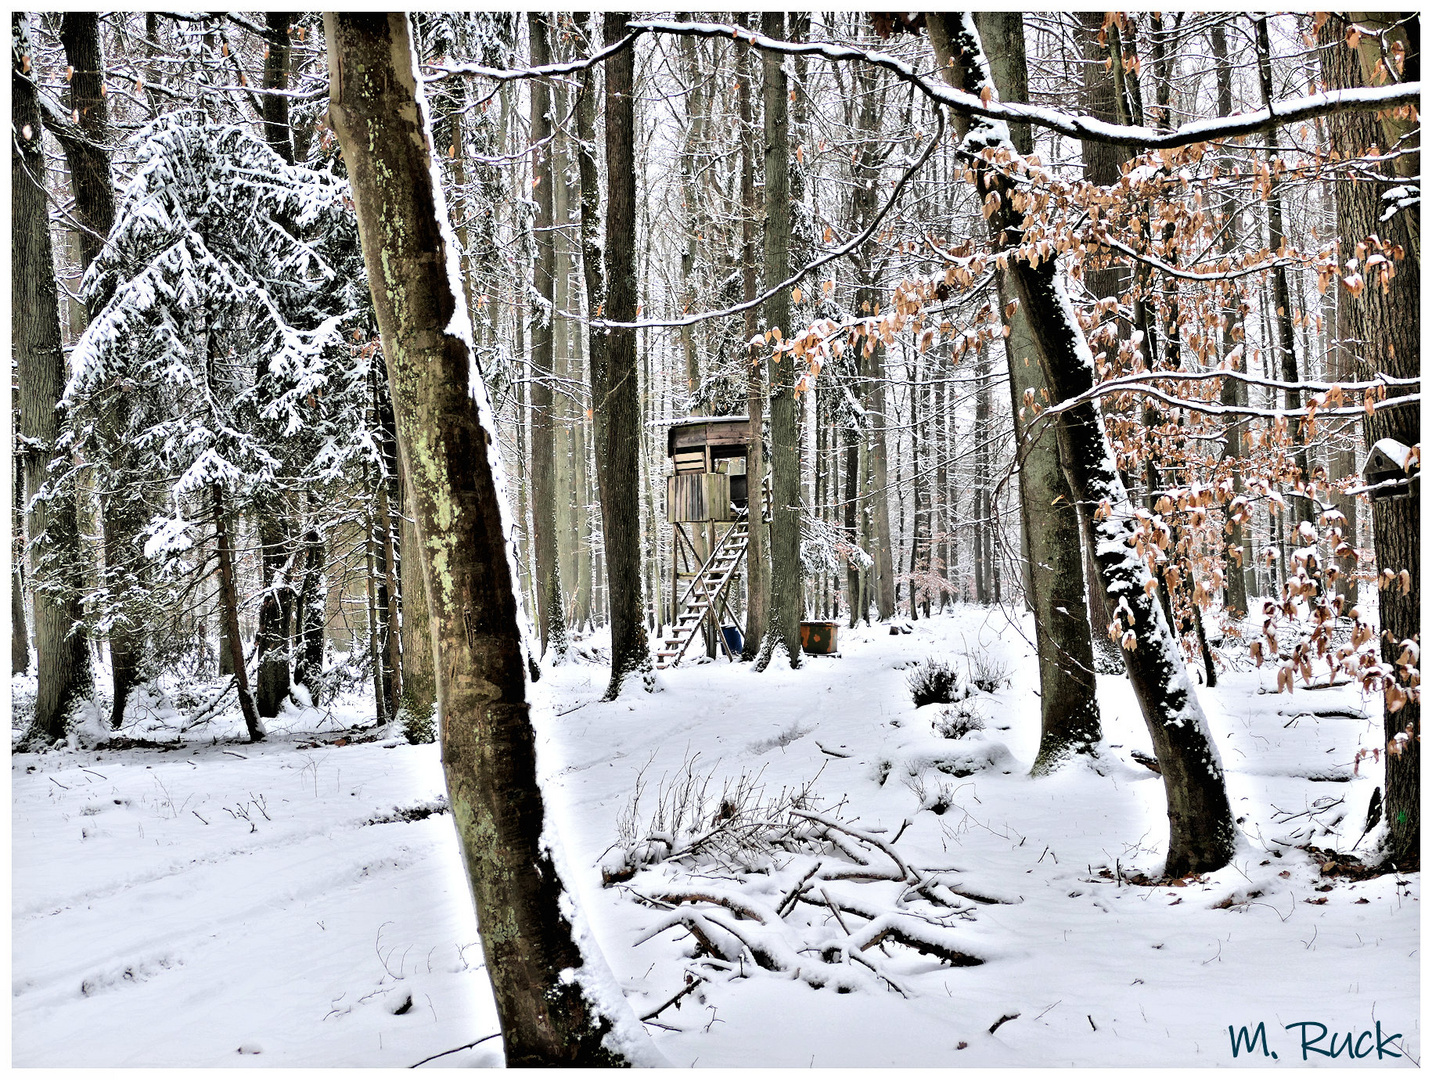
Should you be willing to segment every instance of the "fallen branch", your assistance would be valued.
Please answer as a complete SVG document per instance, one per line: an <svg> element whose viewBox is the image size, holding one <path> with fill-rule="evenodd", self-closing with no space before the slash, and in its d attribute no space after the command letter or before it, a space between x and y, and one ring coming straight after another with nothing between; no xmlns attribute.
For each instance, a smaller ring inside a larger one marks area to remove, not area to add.
<svg viewBox="0 0 1432 1080"><path fill-rule="evenodd" d="M991 1035L994 1034L999 1027L1008 1022L1019 1018L1019 1013L1002 1015L997 1021L992 1024L988 1030Z"/></svg>

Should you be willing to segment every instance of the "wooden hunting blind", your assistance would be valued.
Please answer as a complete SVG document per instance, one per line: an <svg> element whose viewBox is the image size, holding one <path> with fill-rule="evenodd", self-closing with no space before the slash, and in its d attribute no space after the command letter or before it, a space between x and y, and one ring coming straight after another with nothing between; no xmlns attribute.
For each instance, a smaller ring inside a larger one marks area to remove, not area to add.
<svg viewBox="0 0 1432 1080"><path fill-rule="evenodd" d="M674 471L667 481L667 518L670 523L734 520L738 509L746 504L745 454L749 440L749 418L742 416L724 417L693 417L675 422L668 429L667 444Z"/></svg>
<svg viewBox="0 0 1432 1080"><path fill-rule="evenodd" d="M658 668L676 665L690 644L704 630L709 654L714 655L718 646L733 660L737 658L731 642L740 638L725 631L738 621L727 592L745 558L749 537L745 461L751 426L747 416L711 416L680 419L668 427L667 448L675 470L667 479L666 515L674 534L670 611L673 629L656 655Z"/></svg>

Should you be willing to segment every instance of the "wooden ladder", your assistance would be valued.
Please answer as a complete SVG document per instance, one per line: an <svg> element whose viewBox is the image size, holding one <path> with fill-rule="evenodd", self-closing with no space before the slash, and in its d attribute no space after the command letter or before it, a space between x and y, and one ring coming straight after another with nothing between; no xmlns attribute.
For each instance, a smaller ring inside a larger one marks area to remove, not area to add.
<svg viewBox="0 0 1432 1080"><path fill-rule="evenodd" d="M681 610L673 627L672 635L664 639L663 647L657 652L656 669L675 667L699 632L707 613L715 607L723 592L746 555L749 541L748 517L744 508L715 547L704 565L692 577L678 604ZM730 657L731 651L721 633L721 645Z"/></svg>

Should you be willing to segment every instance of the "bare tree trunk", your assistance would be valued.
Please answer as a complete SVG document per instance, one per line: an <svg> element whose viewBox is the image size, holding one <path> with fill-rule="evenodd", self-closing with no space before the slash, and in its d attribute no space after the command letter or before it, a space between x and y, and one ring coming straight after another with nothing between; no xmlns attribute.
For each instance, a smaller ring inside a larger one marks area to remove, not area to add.
<svg viewBox="0 0 1432 1080"><path fill-rule="evenodd" d="M552 854L559 841L547 818L537 776L515 576L490 407L484 386L470 382L471 346L457 327L468 321L442 224L446 211L431 174L432 148L405 15L328 14L324 22L329 46L333 121L349 168L371 288L388 364L404 476L416 510L417 548L430 601L443 724L442 753L453 817L460 836L509 1065L620 1065L651 1049L632 1013L593 987L612 979L598 953L580 948L572 923L582 917Z"/></svg>
<svg viewBox="0 0 1432 1080"><path fill-rule="evenodd" d="M19 385L19 431L24 449L23 466L27 511L26 532L31 541L31 582L39 586L54 580L58 592L38 587L33 595L38 681L35 718L24 744L45 745L64 737L71 712L93 694L90 657L80 598L84 582L84 558L81 548L77 510L72 493L41 501L35 498L50 476L56 441L61 432L57 406L67 380L62 350L56 279L44 187L45 167L41 144L41 115L33 81L27 15L12 11L12 339Z"/></svg>
<svg viewBox="0 0 1432 1080"><path fill-rule="evenodd" d="M770 416L772 495L771 522L771 619L755 668L765 670L776 648L783 648L793 669L802 663L799 623L803 613L803 576L800 556L801 522L800 426L794 388L794 352L784 348L770 356ZM789 277L791 213L788 165L789 139L787 79L780 54L768 52L763 55L766 224L764 250L765 284L767 288ZM768 332L782 334L782 341L790 335L790 294L782 289L767 301L765 312ZM762 13L762 32L779 39L785 32L785 17L779 12Z"/></svg>
<svg viewBox="0 0 1432 1080"><path fill-rule="evenodd" d="M1277 349L1281 363L1280 376L1285 383L1294 384L1300 382L1295 344L1294 318L1286 268L1279 260L1271 272ZM1273 98L1269 40L1266 15L1254 18L1260 83L1265 105L1271 105ZM1281 190L1275 182L1267 194L1269 249L1277 256L1285 244ZM1306 521L1316 522L1312 501L1307 494L1295 494L1289 504L1289 544L1297 544L1296 533L1298 523ZM1306 441L1297 434L1298 423L1290 422L1289 436L1295 440L1293 456L1300 472L1300 487L1312 481ZM1295 416L1302 408L1302 395L1294 385L1284 391L1284 406ZM1267 157L1270 163L1280 154L1280 138L1278 128L1267 132Z"/></svg>
<svg viewBox="0 0 1432 1080"><path fill-rule="evenodd" d="M542 302L533 313L531 332L533 376L531 384L531 469L533 533L537 603L537 621L542 651L560 662L567 652L567 631L560 572L556 503L555 441L552 386L553 350L554 245L551 230L554 218L553 158L550 146L551 126L550 97L545 80L537 79L531 85L531 116L532 164L537 210L534 226L537 257L534 265L535 289ZM533 64L540 66L550 61L547 15L528 12Z"/></svg>
<svg viewBox="0 0 1432 1080"><path fill-rule="evenodd" d="M1230 519L1226 537L1225 609L1237 619L1249 613L1248 576L1251 571L1251 536L1246 536L1242 521ZM1226 37L1223 25L1216 21L1210 29L1210 44L1215 60L1215 76L1218 116L1232 115L1232 68L1229 62ZM1228 426L1223 455L1232 463L1235 496L1243 491L1242 468L1237 464L1243 460L1246 450L1243 441L1248 422L1239 419ZM1233 250L1237 234L1234 219L1238 212L1236 200L1230 192L1221 202L1220 211L1223 216L1220 249L1226 256ZM1226 325L1223 354L1224 360L1243 336L1237 304L1231 301L1221 309ZM1236 379L1225 379L1220 391L1220 403L1228 406L1247 405L1247 385ZM1240 350L1236 366L1237 372L1246 373L1247 365L1245 353Z"/></svg>
<svg viewBox="0 0 1432 1080"><path fill-rule="evenodd" d="M324 653L326 620L327 582L324 568L326 545L316 525L310 524L304 533L302 543L303 564L295 612L298 652L295 668L295 681L305 687L313 705L318 706L322 702ZM310 520L316 508L314 499L310 495Z"/></svg>
<svg viewBox="0 0 1432 1080"><path fill-rule="evenodd" d="M742 660L755 661L770 627L770 591L769 534L764 519L764 488L766 473L763 426L765 396L763 350L757 345L758 325L756 308L746 310L743 329L747 342L747 406L750 423L746 459L748 494L747 607ZM757 261L755 233L759 206L754 180L757 137L753 113L751 47L737 44L738 105L740 117L742 236L741 258L743 302L752 302L757 294ZM738 16L744 25L749 25L749 16Z"/></svg>
<svg viewBox="0 0 1432 1080"><path fill-rule="evenodd" d="M605 700L615 700L629 675L649 673L651 662L643 617L642 560L639 467L641 421L636 362L636 331L615 326L608 331L602 367L592 364L593 406L606 414L596 449L601 502L612 643L612 669ZM635 255L636 203L634 148L634 50L626 49L606 62L605 123L608 176L606 234L606 309L613 322L634 322L638 310ZM608 11L603 19L607 45L624 37L627 15Z"/></svg>
<svg viewBox="0 0 1432 1080"><path fill-rule="evenodd" d="M265 739L265 732L248 679L243 653L242 635L239 627L237 592L229 523L223 497L222 487L216 484L211 488L220 588L220 611L242 713L250 739L253 743Z"/></svg>
<svg viewBox="0 0 1432 1080"><path fill-rule="evenodd" d="M71 71L68 102L82 137L61 136L60 141L69 168L77 218L81 275L97 255L113 225L115 203L108 151L103 148L110 140L107 99L103 91L104 73L97 14L74 11L63 16L60 35ZM145 652L145 635L132 611L135 589L140 579L142 558L138 535L146 517L142 492L127 485L118 489L101 481L98 492L105 559L104 585L116 610L108 635L112 672L111 726L119 727L130 691L140 681ZM117 439L127 426L128 399L116 394L101 420ZM92 319L109 298L95 295L87 306Z"/></svg>
<svg viewBox="0 0 1432 1080"><path fill-rule="evenodd" d="M1370 379L1381 373L1407 380L1420 374L1419 321L1408 314L1420 311L1420 263L1416 241L1417 216L1404 210L1385 218L1382 194L1399 181L1400 173L1369 180L1367 167L1338 176L1335 186L1340 262L1351 257L1352 248L1374 234L1402 247L1407 254L1386 284L1368 281L1359 297L1339 296L1341 346L1354 352L1358 378ZM1396 669L1405 641L1420 640L1420 478L1390 498L1375 498L1372 505L1373 544L1378 570L1392 570L1392 576L1381 575L1378 584L1381 660ZM1384 732L1389 748L1385 761L1384 802L1388 831L1385 847L1388 858L1401 870L1410 871L1420 864L1420 701L1414 698L1395 708L1396 694L1387 694L1384 705ZM1368 57L1357 63L1344 44L1346 27L1336 16L1320 27L1324 77L1331 89L1369 85ZM1390 438L1410 448L1420 442L1420 404L1376 410L1364 423L1366 445ZM1352 113L1328 118L1334 148L1345 158L1357 158L1379 141L1371 113ZM1415 79L1421 63L1417 51L1408 51L1403 76ZM1385 13L1356 13L1356 18L1386 20ZM1388 389L1389 398L1407 393L1408 387ZM1414 14L1410 25L1416 40L1420 18Z"/></svg>
<svg viewBox="0 0 1432 1080"><path fill-rule="evenodd" d="M263 94L261 101L265 140L289 164L295 163L294 139L289 120L289 99L284 92L288 90L291 48L290 43L290 26L297 16L294 12L269 12L265 14L265 45L263 89L280 92Z"/></svg>
<svg viewBox="0 0 1432 1080"><path fill-rule="evenodd" d="M894 617L896 608L895 570L889 506L889 475L887 434L891 426L887 412L884 348L876 335L867 335L859 359L865 393L862 400L869 426L866 434L869 476L863 500L870 519L873 588L878 618L883 622ZM855 175L857 182L853 198L853 215L861 228L867 227L875 214L880 166L885 147L879 135L880 111L875 74L861 68L854 81L860 95L858 160ZM862 251L857 269L856 312L862 316L872 315L878 298L876 283L880 272L868 251Z"/></svg>

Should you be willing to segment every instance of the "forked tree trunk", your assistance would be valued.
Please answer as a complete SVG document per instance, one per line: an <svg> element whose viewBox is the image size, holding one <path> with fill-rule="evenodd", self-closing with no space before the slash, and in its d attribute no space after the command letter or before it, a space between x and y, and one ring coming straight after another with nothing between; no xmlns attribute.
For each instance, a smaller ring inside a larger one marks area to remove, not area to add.
<svg viewBox="0 0 1432 1080"><path fill-rule="evenodd" d="M1079 533L1078 514L1060 460L1056 432L1046 424L1029 433L1032 417L1023 411L1025 390L1037 392L1044 382L1043 371L1024 308L1016 304L1011 311L1013 288L1002 271L997 276L1000 301L1010 333L1005 341L1014 423L1021 454L1018 475L1028 597L1033 612L1040 679L1041 739L1032 773L1046 775L1079 754L1092 755L1101 736L1090 626L1080 545L1069 541ZM1015 12L987 12L975 17L1002 101L1028 101L1028 95L1022 15ZM1022 154L1033 153L1033 140L1027 125L1011 126L1011 141Z"/></svg>
<svg viewBox="0 0 1432 1080"><path fill-rule="evenodd" d="M1134 550L1133 509L1114 462L1101 415L1092 401L1060 414L1058 428L1061 460L1077 503L1093 511L1080 513L1085 540L1094 555L1101 593L1125 623L1125 664L1161 767L1167 800L1170 832L1165 874L1174 876L1211 871L1226 865L1233 854L1236 834L1218 755L1172 634L1153 593L1151 571ZM1054 401L1066 401L1091 389L1095 375L1093 359L1053 259L1033 267L1027 260L1011 259L1010 272ZM992 87L978 35L970 16L929 16L937 62L954 85L975 94ZM973 120L963 144L981 197L998 192L999 206L987 221L993 239L1003 233L1017 246L1023 214L1011 209L1009 181L977 154L985 147L1015 152L1004 126Z"/></svg>
<svg viewBox="0 0 1432 1080"><path fill-rule="evenodd" d="M332 119L347 162L397 420L401 465L414 510L420 560L431 611L431 641L436 653L444 769L502 1029L508 1065L616 1065L656 1053L630 1012L615 997L602 957L577 946L580 916L564 876L538 784L515 570L490 403L483 383L474 381L467 316L441 190L435 186L427 111L418 86L407 18L404 14L327 14Z"/></svg>
<svg viewBox="0 0 1432 1080"><path fill-rule="evenodd" d="M68 103L83 138L60 137L68 166L78 222L81 271L86 270L101 249L113 225L115 201L106 142L111 140L97 14L90 12L69 12L63 18L60 35L71 72ZM111 726L120 726L129 693L141 678L145 636L132 606L142 559L138 537L146 516L142 492L135 486L112 491L107 484L100 484L101 522L105 560L105 583L119 608L108 633L112 673ZM127 427L128 398L117 394L101 420L118 439ZM103 307L109 297L94 296L87 305L91 319Z"/></svg>

